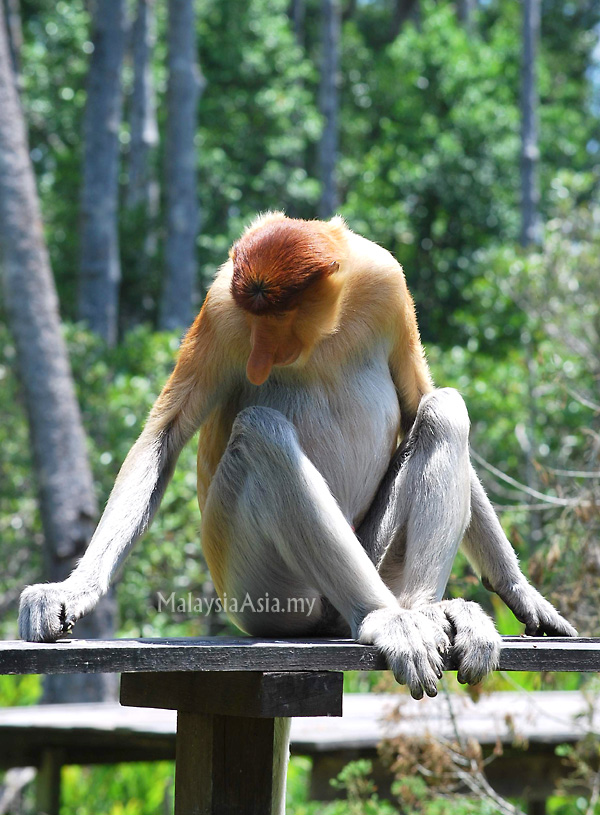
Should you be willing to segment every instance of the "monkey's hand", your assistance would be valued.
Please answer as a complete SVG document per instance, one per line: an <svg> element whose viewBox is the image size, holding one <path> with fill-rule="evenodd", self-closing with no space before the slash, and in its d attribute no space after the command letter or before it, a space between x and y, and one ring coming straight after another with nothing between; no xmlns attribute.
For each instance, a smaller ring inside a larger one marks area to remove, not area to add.
<svg viewBox="0 0 600 815"><path fill-rule="evenodd" d="M68 636L77 620L94 607L98 599L97 594L77 588L77 584L68 579L60 583L37 584L28 587L21 593L19 615L19 634L22 640L34 642L53 642L62 637Z"/></svg>
<svg viewBox="0 0 600 815"><path fill-rule="evenodd" d="M401 684L406 684L414 699L422 699L424 691L430 698L437 695L437 681L441 678L444 665L444 657L450 646L450 641L442 626L419 611L399 608L382 608L369 613L359 626L357 639L362 643L375 645L384 655L397 681Z"/></svg>
<svg viewBox="0 0 600 815"><path fill-rule="evenodd" d="M422 609L423 613L435 620L445 629L451 641L451 652L458 671L458 681L464 684L477 684L489 673L498 667L501 639L491 619L478 604L459 598L432 604Z"/></svg>
<svg viewBox="0 0 600 815"><path fill-rule="evenodd" d="M483 585L490 591L497 593L519 621L525 624L525 634L529 636L539 636L543 635L573 637L577 636L577 630L555 610L553 606L532 586L524 579L516 583L507 583L492 586L491 582L486 578L482 578Z"/></svg>

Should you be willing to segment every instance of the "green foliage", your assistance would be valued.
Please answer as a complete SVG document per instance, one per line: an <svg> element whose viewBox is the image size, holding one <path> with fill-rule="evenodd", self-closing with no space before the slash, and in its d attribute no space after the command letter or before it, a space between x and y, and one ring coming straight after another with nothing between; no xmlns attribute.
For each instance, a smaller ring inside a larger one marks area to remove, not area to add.
<svg viewBox="0 0 600 815"><path fill-rule="evenodd" d="M520 6L495 1L482 5L472 34L458 21L453 3L422 0L418 26L408 21L394 39L394 4L388 0L349 5L342 38L339 180L343 211L352 226L394 251L405 267L416 299L424 338L444 343L469 339L457 308L473 306L463 293L478 272L480 250L516 238L519 226L518 193ZM315 147L322 126L317 104L318 69L320 56L320 12L318 3L307 3L305 45L298 44L289 18L288 0L201 0L197 7L199 54L207 85L199 105L198 160L202 226L198 239L201 283L205 287L244 224L258 211L277 207L297 216L314 217L320 192ZM81 118L85 97L85 73L90 50L89 16L83 2L51 4L48 0L30 0L22 5L25 26L24 97L52 258L65 316L74 319L78 248ZM540 63L542 211L549 212L551 184L560 170L597 171L597 113L590 110L590 61L597 39L598 7L563 0L546 0ZM147 226L141 213L126 213L121 223L123 274L121 305L123 327L153 318L160 287L162 232L158 224L158 250L148 263L139 262ZM158 96L159 127L164 135L166 5L157 4L158 36L152 68ZM160 176L164 161L161 146L151 161ZM124 159L128 149L127 122L122 129ZM124 161L122 183L128 182ZM131 71L124 72L129 89Z"/></svg>
<svg viewBox="0 0 600 815"><path fill-rule="evenodd" d="M450 331L456 337L456 327L445 317L462 302L461 291L471 275L473 253L492 239L504 239L517 233L518 117L515 94L518 42L513 33L513 21L502 19L487 30L488 40L471 36L458 24L453 6L425 2L420 28L409 24L375 62L363 66L359 83L368 86L373 117L368 135L345 148L348 192L343 210L354 227L389 247L403 264L419 310L420 327L426 339L446 340Z"/></svg>
<svg viewBox="0 0 600 815"><path fill-rule="evenodd" d="M407 24L395 40L373 53L369 39L374 36L359 16L344 29L344 91L341 174L344 204L342 209L352 226L391 249L404 266L417 305L423 337L443 343L467 340L458 311L464 303L464 290L476 274L482 248L517 239L519 227L519 175L520 115L519 111L520 11L517 4L489 4L479 17L481 34L469 33L456 17L454 4L421 2L419 25ZM583 101L589 90L584 68L598 35L583 27L560 38L554 25L552 38L545 40L540 63L542 98L540 135L542 162L542 209L547 213L548 189L559 168L583 170L594 166L596 160L586 147L598 126ZM567 69L569 51L563 51L568 37L579 56ZM560 11L569 16L566 3Z"/></svg>
<svg viewBox="0 0 600 815"><path fill-rule="evenodd" d="M38 702L41 696L41 689L42 677L37 675L25 675L21 676L0 676L0 707L8 707L32 705Z"/></svg>
<svg viewBox="0 0 600 815"><path fill-rule="evenodd" d="M371 777L372 769L372 762L368 760L359 760L351 762L343 768L336 778L331 780L331 784L344 795L344 799L327 804L308 801L308 789L310 777L310 759L292 758L288 778L287 812L291 815L393 815L399 811L392 803L380 799L376 792L374 783Z"/></svg>
<svg viewBox="0 0 600 815"><path fill-rule="evenodd" d="M136 762L103 767L86 768L71 766L62 769L62 781L61 815L151 815L172 811L172 805L174 766L172 762L156 762L148 763Z"/></svg>
<svg viewBox="0 0 600 815"><path fill-rule="evenodd" d="M216 268L226 257L227 249L239 235L243 224L259 210L281 209L300 216L313 215L319 191L317 183L306 171L303 156L319 135L320 123L311 89L315 80L315 70L296 43L289 21L287 0L234 0L225 4L214 0L203 0L200 9L200 37L202 66L207 82L202 107L199 154L204 226L199 240L204 280L210 280Z"/></svg>

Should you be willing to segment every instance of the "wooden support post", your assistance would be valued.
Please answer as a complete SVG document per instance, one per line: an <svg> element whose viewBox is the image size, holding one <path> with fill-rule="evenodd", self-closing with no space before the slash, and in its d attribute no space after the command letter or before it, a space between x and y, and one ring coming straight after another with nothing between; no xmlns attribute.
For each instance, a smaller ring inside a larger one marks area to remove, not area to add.
<svg viewBox="0 0 600 815"><path fill-rule="evenodd" d="M43 752L36 779L36 809L39 815L59 815L60 806L61 784L62 754L60 750L48 749Z"/></svg>
<svg viewBox="0 0 600 815"><path fill-rule="evenodd" d="M287 737L282 742L277 739L277 730L287 730L288 719L230 717L178 712L175 790L175 815L238 815L259 815L284 813L285 776L281 785L281 776L277 772L282 760L287 764L288 752Z"/></svg>
<svg viewBox="0 0 600 815"><path fill-rule="evenodd" d="M282 815L285 810L285 783L288 754L290 716L341 716L343 674L335 672L270 673L252 672L179 672L175 673L123 674L121 681L121 703L125 705L174 709L178 710L176 752L175 815Z"/></svg>

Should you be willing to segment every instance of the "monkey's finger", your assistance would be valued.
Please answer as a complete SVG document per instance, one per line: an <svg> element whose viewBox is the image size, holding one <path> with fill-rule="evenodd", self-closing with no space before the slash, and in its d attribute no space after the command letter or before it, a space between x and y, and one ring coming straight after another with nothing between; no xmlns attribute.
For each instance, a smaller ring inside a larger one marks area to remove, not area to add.
<svg viewBox="0 0 600 815"><path fill-rule="evenodd" d="M418 676L419 683L429 697L435 697L437 694L437 687L435 667L431 663L430 655L425 651L420 651L414 656L415 669Z"/></svg>
<svg viewBox="0 0 600 815"><path fill-rule="evenodd" d="M527 636L531 636L533 637L541 635L541 628L538 618L526 621L525 634Z"/></svg>
<svg viewBox="0 0 600 815"><path fill-rule="evenodd" d="M411 696L416 699L422 698L423 692L417 680L416 674L407 667L404 665L391 670L397 683L401 685L406 685L409 689Z"/></svg>
<svg viewBox="0 0 600 815"><path fill-rule="evenodd" d="M402 685L407 685L412 697L417 700L423 698L423 687L418 675L411 653L406 652L399 656L396 664L393 668L393 673L397 682Z"/></svg>
<svg viewBox="0 0 600 815"><path fill-rule="evenodd" d="M540 635L554 636L559 637L574 637L578 636L577 630L566 620L557 614L555 618L550 619L550 618L543 619L540 623L539 629Z"/></svg>
<svg viewBox="0 0 600 815"><path fill-rule="evenodd" d="M427 656L430 668L432 669L438 679L441 679L443 675L444 662L443 655L439 650L431 648L427 652Z"/></svg>

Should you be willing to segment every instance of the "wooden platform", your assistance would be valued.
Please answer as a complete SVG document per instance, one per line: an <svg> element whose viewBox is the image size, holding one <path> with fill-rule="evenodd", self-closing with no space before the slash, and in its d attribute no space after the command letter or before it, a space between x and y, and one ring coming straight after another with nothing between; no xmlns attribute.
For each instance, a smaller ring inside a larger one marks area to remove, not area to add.
<svg viewBox="0 0 600 815"><path fill-rule="evenodd" d="M121 673L121 703L132 707L177 709L175 797L175 815L222 815L227 812L249 815L282 815L284 808L284 786L287 756L287 737L291 717L341 716L343 670L385 670L386 664L375 648L347 640L264 640L245 638L207 638L199 639L136 639L101 641L69 640L51 644L0 642L0 674L60 674L98 672ZM600 671L600 640L505 637L501 649L500 668L504 670L559 671ZM60 750L46 749L40 760L38 809L52 815L59 812ZM538 771L531 800L545 796L544 785L551 776L552 767L544 761ZM445 669L455 668L450 655ZM331 749L326 756L340 761ZM336 765L325 769L335 774Z"/></svg>
<svg viewBox="0 0 600 815"><path fill-rule="evenodd" d="M269 640L246 638L214 637L210 638L125 639L103 641L71 639L49 644L8 641L0 642L0 674L51 674L99 672L103 673L198 671L273 671L280 672L305 671L386 670L385 661L373 646L360 645L353 640ZM600 671L600 639L583 638L503 637L500 664L500 670L563 671ZM455 667L449 658L446 669Z"/></svg>

